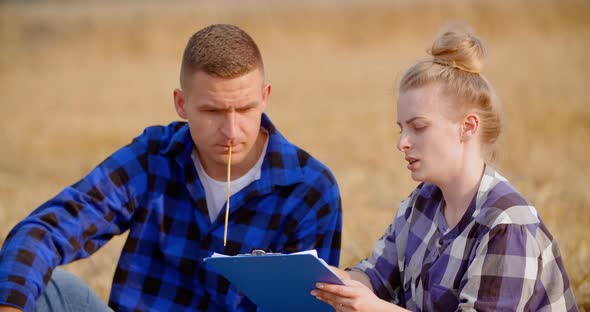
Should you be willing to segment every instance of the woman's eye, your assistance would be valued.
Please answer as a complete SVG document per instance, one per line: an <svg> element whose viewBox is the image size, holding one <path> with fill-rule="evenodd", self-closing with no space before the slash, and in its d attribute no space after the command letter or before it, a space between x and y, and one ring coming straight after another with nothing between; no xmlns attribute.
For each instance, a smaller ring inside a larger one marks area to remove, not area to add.
<svg viewBox="0 0 590 312"><path fill-rule="evenodd" d="M426 129L426 125L415 125L414 128L417 131L422 131Z"/></svg>

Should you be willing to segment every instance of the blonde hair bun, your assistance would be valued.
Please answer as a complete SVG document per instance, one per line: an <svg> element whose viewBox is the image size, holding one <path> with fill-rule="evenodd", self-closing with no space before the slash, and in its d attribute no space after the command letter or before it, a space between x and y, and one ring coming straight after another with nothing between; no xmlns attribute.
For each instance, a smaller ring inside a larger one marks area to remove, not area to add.
<svg viewBox="0 0 590 312"><path fill-rule="evenodd" d="M480 74L483 69L483 61L485 54L484 46L479 38L473 34L450 31L443 34L435 40L432 47L428 52L432 55L434 63L459 69L466 72Z"/></svg>

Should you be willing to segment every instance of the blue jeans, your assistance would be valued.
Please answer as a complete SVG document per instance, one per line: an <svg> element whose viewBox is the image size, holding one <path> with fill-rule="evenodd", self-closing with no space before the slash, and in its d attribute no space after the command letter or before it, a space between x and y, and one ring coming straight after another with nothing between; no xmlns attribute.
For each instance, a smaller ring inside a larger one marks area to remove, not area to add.
<svg viewBox="0 0 590 312"><path fill-rule="evenodd" d="M51 278L43 294L37 301L35 311L39 312L43 311L56 312L72 312L76 311L93 312L113 312L106 303L99 298L89 286L76 276L66 271L57 268L53 273Z"/></svg>

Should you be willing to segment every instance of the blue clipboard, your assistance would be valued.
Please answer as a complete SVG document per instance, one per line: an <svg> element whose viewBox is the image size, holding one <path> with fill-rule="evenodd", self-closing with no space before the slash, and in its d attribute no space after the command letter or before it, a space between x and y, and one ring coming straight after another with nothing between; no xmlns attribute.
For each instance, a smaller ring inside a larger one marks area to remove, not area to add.
<svg viewBox="0 0 590 312"><path fill-rule="evenodd" d="M284 311L326 312L334 310L331 306L319 300L309 293L315 286L316 282L322 282L345 285L319 258L311 254L278 254L250 255L243 255L205 258L204 261L233 284L241 291L264 312Z"/></svg>

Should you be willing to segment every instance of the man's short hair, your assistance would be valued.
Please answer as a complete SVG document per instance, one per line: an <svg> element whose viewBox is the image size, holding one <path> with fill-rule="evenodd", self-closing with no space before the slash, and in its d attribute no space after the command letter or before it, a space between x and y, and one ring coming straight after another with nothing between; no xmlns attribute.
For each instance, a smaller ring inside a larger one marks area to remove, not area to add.
<svg viewBox="0 0 590 312"><path fill-rule="evenodd" d="M191 76L198 71L202 71L210 75L228 79L239 77L255 69L260 69L263 74L264 68L261 54L258 47L254 41L245 31L234 25L222 24L214 24L201 29L191 36L184 51L181 68L180 81L182 88L186 87L186 80Z"/></svg>

